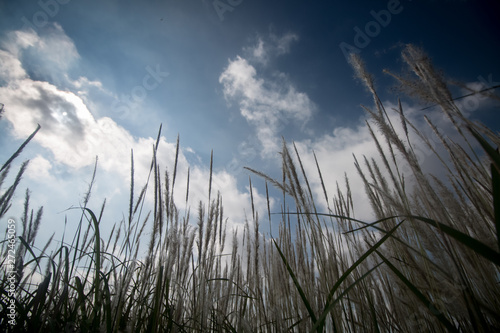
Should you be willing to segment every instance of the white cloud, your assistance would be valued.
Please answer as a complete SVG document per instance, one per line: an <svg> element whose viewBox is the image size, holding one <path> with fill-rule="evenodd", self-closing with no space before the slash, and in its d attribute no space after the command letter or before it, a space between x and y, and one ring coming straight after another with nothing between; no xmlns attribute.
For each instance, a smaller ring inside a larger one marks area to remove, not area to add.
<svg viewBox="0 0 500 333"><path fill-rule="evenodd" d="M50 26L43 38L39 40L39 43L36 48L37 53L39 57L47 61L47 67L50 67L51 69L58 68L64 73L80 58L76 47L71 39L67 36L62 28L59 24L55 23L54 25Z"/></svg>
<svg viewBox="0 0 500 333"><path fill-rule="evenodd" d="M101 82L99 81L92 81L85 77L80 77L76 80L72 81L73 86L78 89L80 89L83 87L92 86L90 87L95 87L102 90L103 88L103 86ZM69 79L68 77L68 81L70 81Z"/></svg>
<svg viewBox="0 0 500 333"><path fill-rule="evenodd" d="M287 33L280 37L274 34L270 34L267 38L259 36L255 45L250 47L243 48L244 53L248 55L248 57L251 61L267 65L271 59L286 54L290 53L290 48L292 43L299 40L298 35L291 33Z"/></svg>
<svg viewBox="0 0 500 333"><path fill-rule="evenodd" d="M256 69L245 59L239 56L234 60L229 61L229 65L219 77L219 81L223 86L224 97L229 101L238 101L241 115L255 128L259 140L262 145L261 156L274 156L279 150L279 139L278 134L288 122L294 122L303 126L311 117L315 106L306 94L298 91L284 76L278 77L276 81L265 80L258 77Z"/></svg>
<svg viewBox="0 0 500 333"><path fill-rule="evenodd" d="M23 30L13 31L7 34L7 38L1 42L2 48L6 49L9 53L16 57L20 57L21 51L25 49L36 45L39 41L38 35L34 31L30 29L31 30Z"/></svg>
<svg viewBox="0 0 500 333"><path fill-rule="evenodd" d="M58 82L71 67L78 61L80 57L76 48L73 42L66 34L59 24L55 23L41 30L39 34L32 29L7 32L0 46L15 58L23 62L24 64L29 63L29 68L31 72L38 77L58 83Z"/></svg>
<svg viewBox="0 0 500 333"><path fill-rule="evenodd" d="M0 87L0 93L6 106L5 118L12 123L14 133L16 137L21 138L28 136L39 124L43 127L35 138L38 143L52 152L56 161L75 168L79 168L93 163L93 155L104 153L121 154L123 146L132 141L128 135L109 118L102 118L96 121L81 99L72 92L58 90L55 86L47 82L35 81L27 78L16 82L12 82L6 87ZM109 142L108 146L102 142ZM124 144L117 145L118 141Z"/></svg>
<svg viewBox="0 0 500 333"><path fill-rule="evenodd" d="M18 31L9 33L3 45L6 50L0 50L0 57L4 60L0 64L0 73L8 72L11 64L16 64L16 70L8 75L8 82L0 87L0 94L6 107L5 118L12 124L13 134L18 138L25 138L40 124L42 128L36 136L34 140L53 154L52 163L59 163L76 169L93 164L96 155L100 156L100 165L104 170L123 172L123 163L128 163L131 148L141 149L143 145L152 145L153 139L134 139L128 131L116 124L111 118L103 117L96 119L89 110L85 102L75 92L62 90L50 82L34 80L27 76L26 67L31 69L32 63L24 59L23 49L29 47L33 48L32 52L40 52L38 65L42 64L41 71L49 71L55 63L62 70L61 77L68 79L66 71L79 56L73 42L58 25L54 25L45 35L39 36L33 31L23 32ZM85 77L80 77L72 82L75 88L80 89L90 86L102 89L102 84L98 81L92 81Z"/></svg>
<svg viewBox="0 0 500 333"><path fill-rule="evenodd" d="M53 178L50 172L52 168L52 166L50 162L45 158L40 155L37 155L36 157L30 160L29 167L27 174L29 178L36 179L49 179Z"/></svg>
<svg viewBox="0 0 500 333"><path fill-rule="evenodd" d="M280 55L284 54L289 53L290 47L290 46L294 41L298 41L299 37L295 34L291 33L288 33L281 37L277 37L276 35L271 35L271 40L273 40L276 44L276 46L277 54Z"/></svg>
<svg viewBox="0 0 500 333"><path fill-rule="evenodd" d="M264 43L262 39L259 39L258 43L259 44L250 50L250 51L252 55L254 58L263 62L266 60L267 54L265 50L264 49Z"/></svg>
<svg viewBox="0 0 500 333"><path fill-rule="evenodd" d="M22 67L21 63L18 59L14 57L8 52L0 49L0 83L5 83L9 80L14 79L21 79L27 76L26 72Z"/></svg>

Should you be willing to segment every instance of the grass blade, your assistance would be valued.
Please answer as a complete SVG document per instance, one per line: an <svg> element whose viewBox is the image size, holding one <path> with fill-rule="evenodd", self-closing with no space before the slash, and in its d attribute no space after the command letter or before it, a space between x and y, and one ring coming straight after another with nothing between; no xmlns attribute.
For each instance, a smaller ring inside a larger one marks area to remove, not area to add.
<svg viewBox="0 0 500 333"><path fill-rule="evenodd" d="M440 312L437 309L427 297L419 291L417 287L410 282L393 264L378 251L375 251L386 264L396 275L417 297L430 311L449 331L454 332L459 332L444 315Z"/></svg>
<svg viewBox="0 0 500 333"><path fill-rule="evenodd" d="M302 288L285 257L280 248L274 239L273 240L274 244L277 249L279 254L289 273L295 285L304 304L313 322L313 324L316 324L317 320L313 310Z"/></svg>
<svg viewBox="0 0 500 333"><path fill-rule="evenodd" d="M497 234L498 249L500 252L500 176L499 171L495 168L493 164L491 164L492 182L493 203L494 211L494 217L496 230Z"/></svg>
<svg viewBox="0 0 500 333"><path fill-rule="evenodd" d="M101 261L100 240L99 223L93 211L88 208L84 207L83 209L89 213L92 221L94 225L95 233L94 246L95 272L93 284L94 292L94 306L93 317L94 321L97 320L101 305L102 301L100 295L100 273Z"/></svg>
<svg viewBox="0 0 500 333"><path fill-rule="evenodd" d="M22 236L19 236L19 238L21 242L30 253L33 257L36 262L38 268L41 270L39 262L39 259L35 254L30 246Z"/></svg>
<svg viewBox="0 0 500 333"><path fill-rule="evenodd" d="M396 230L404 221L404 220L400 222L366 252L350 267L343 274L337 281L330 291L326 302L325 307L321 315L318 319L313 328L319 331L320 331L323 326L327 316L330 311L335 303L332 302L333 295L341 284L345 281L352 271L357 267L371 254L387 240Z"/></svg>
<svg viewBox="0 0 500 333"><path fill-rule="evenodd" d="M491 159L497 170L500 170L500 155L497 150L492 147L476 130L471 127L468 127L469 130L476 139L487 154Z"/></svg>
<svg viewBox="0 0 500 333"><path fill-rule="evenodd" d="M394 216L382 219L372 223L367 224L361 221L356 221L365 224L365 225L357 229L348 232L358 231L370 227L375 227L373 226L385 220L404 217L421 221L426 223L438 229L483 257L499 266L500 266L500 253L478 240L471 237L462 232L442 223L436 221L432 219L419 216L408 215L406 216ZM499 213L500 211L500 180L497 180L498 192L497 203L499 207ZM497 225L497 235L499 232L499 222ZM384 231L378 227L377 230Z"/></svg>
<svg viewBox="0 0 500 333"><path fill-rule="evenodd" d="M494 250L485 244L451 227L441 223L428 218L416 216L406 216L409 218L419 220L428 224L440 230L467 247L496 265L500 267L500 253Z"/></svg>

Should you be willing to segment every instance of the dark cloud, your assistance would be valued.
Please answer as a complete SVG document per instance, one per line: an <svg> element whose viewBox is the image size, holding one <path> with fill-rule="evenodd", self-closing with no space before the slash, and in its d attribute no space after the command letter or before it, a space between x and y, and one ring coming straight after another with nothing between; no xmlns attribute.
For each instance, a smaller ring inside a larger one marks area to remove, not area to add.
<svg viewBox="0 0 500 333"><path fill-rule="evenodd" d="M70 140L82 139L85 133L83 125L78 118L77 113L76 106L72 103L61 96L41 87L35 87L39 94L38 98L29 98L23 101L25 105L33 109L34 116L33 119L42 126L45 131L51 131L55 132L63 129L65 133L60 133Z"/></svg>

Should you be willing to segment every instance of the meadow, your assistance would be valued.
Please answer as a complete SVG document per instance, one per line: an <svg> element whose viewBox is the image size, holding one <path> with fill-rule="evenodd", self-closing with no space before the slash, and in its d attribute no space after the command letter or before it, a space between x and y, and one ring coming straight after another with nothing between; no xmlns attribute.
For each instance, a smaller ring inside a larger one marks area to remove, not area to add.
<svg viewBox="0 0 500 333"><path fill-rule="evenodd" d="M380 156L380 161L356 156L355 167L362 178L375 218L371 222L355 219L349 179L345 179L344 189L329 194L322 179L326 172L316 161L318 174L307 175L295 144L282 143L282 179L274 179L248 165L247 170L266 184L281 190L285 204L280 211L252 211L242 236L228 229L221 195L211 191L211 179L207 179L209 199L192 210L182 212L174 202L177 163L167 172L161 169L153 153L149 182L138 189L134 179L134 161L131 157L130 201L124 204L124 217L107 238L101 237L102 212L106 208L87 206L93 181L82 204L77 234L63 237L55 247L52 239L46 244L36 244L36 236L42 222L42 210L33 211L27 191L24 213L17 228L17 238L7 238L1 242L0 331L9 332L446 332L494 332L500 330L500 160L500 136L482 124L468 119L454 100L447 84L421 49L408 44L402 51L402 58L409 68L406 74L386 73L394 78L403 92L425 105L433 105L455 129L455 140L445 134L427 117L427 126L433 133L432 139L409 120L400 100L396 101L397 108L386 110L378 95L371 76L358 56L351 56L351 64L358 78L373 96L373 107L365 107L367 122ZM12 184L3 189L11 164L35 135L36 130L2 167L0 173L0 222L8 228L7 211L28 164L23 163ZM424 171L412 140L418 140L440 163L437 176ZM324 198L316 198L309 184L313 176L321 180ZM143 210L147 189L154 190L154 207L149 211ZM262 224L279 222L279 233L272 236L262 230ZM490 90L470 93L486 99L500 99ZM14 325L11 314L12 287L16 289ZM140 254L139 247L148 248L145 257ZM15 259L8 255L14 245ZM7 267L14 268L15 275L9 274Z"/></svg>

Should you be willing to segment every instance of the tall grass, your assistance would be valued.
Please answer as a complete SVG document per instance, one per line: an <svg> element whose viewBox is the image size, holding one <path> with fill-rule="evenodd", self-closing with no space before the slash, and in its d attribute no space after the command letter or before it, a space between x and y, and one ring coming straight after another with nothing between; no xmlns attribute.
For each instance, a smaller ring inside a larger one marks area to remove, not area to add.
<svg viewBox="0 0 500 333"><path fill-rule="evenodd" d="M500 329L499 241L500 227L500 156L495 149L500 143L500 137L483 125L469 121L454 102L445 82L432 67L427 56L419 49L409 45L402 51L403 59L414 73L413 78L392 74L407 92L439 106L457 132L460 141L451 141L428 119L428 123L438 139L439 147L407 118L400 101L394 111L401 123L395 124L379 98L370 75L359 58L352 57L352 65L373 96L374 108L365 107L368 117L367 123L380 154L380 162L357 156L355 165L363 181L377 221L361 221L354 218L350 184L346 177L346 190L329 196L320 166L315 159L318 175L308 175L295 145L282 144L282 177L278 181L252 168L247 169L265 180L267 194L269 183L282 191L284 199L280 212L271 212L269 194L267 215L254 209L252 180L249 184L252 212L242 234L227 229L221 193L212 193L212 159L207 184L208 202L200 204L195 212L180 210L174 200L175 183L187 182L186 203L189 197L189 176L184 180L177 179L178 140L173 173L162 172L156 158L160 132L153 153L149 180L137 194L134 173L134 158L131 152L130 197L126 217L116 224L106 240L99 233L105 202L101 208L88 207L88 198L84 201L76 234L69 241L63 236L56 247L48 243L40 250L34 244L41 216L30 211L29 191L26 197L16 261L18 271L16 304L18 314L16 327L6 321L8 280L5 273L0 282L0 330L7 332L206 332L305 332L406 332L429 331L491 332ZM425 172L414 150L415 135L440 160L447 179L439 178ZM23 164L12 186L0 198L1 218L5 213L25 168ZM319 179L326 202L320 205L311 188L310 176ZM262 215L267 223L279 223L279 233L273 237L261 231ZM153 211L144 212L147 188L154 190ZM12 158L2 168L0 179L5 180ZM4 264L8 248L5 240L1 250ZM144 245L148 250L144 257L138 251ZM447 158L438 154L443 147L448 153Z"/></svg>

